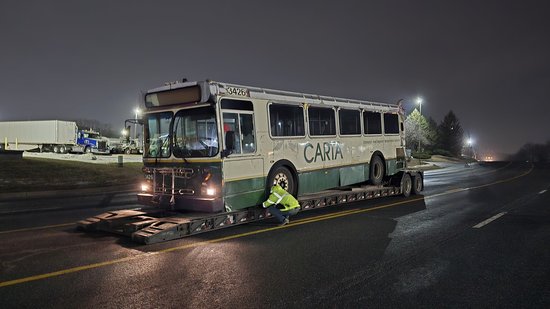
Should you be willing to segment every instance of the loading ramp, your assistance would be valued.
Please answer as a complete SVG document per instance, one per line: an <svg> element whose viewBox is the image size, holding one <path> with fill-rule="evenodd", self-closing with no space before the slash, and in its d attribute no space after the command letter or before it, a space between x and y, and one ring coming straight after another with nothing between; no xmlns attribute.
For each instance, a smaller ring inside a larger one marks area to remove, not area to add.
<svg viewBox="0 0 550 309"><path fill-rule="evenodd" d="M85 231L100 231L122 235L130 237L133 241L144 244L151 244L181 238L206 232L262 220L271 217L268 211L260 206L256 206L236 211L219 213L176 212L159 209L135 210L123 210L111 211L77 222L77 229ZM403 186L392 186L390 181L388 185L382 186L364 185L327 190L312 194L303 195L298 198L301 207L300 211L304 211L383 197L403 195Z"/></svg>

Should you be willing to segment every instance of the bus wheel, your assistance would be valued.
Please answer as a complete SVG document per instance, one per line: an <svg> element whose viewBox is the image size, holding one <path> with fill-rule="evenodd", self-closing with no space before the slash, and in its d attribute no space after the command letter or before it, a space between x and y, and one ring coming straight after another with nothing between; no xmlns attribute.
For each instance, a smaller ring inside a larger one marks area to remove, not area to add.
<svg viewBox="0 0 550 309"><path fill-rule="evenodd" d="M269 186L268 190L270 190L271 186L278 184L289 193L295 197L296 193L297 186L294 177L290 170L284 166L279 166L272 171L268 179L268 186Z"/></svg>
<svg viewBox="0 0 550 309"><path fill-rule="evenodd" d="M382 182L383 178L385 174L385 169L384 164L380 156L376 155L372 158L372 159L370 163L369 174L369 178L370 182L374 185L380 185Z"/></svg>
<svg viewBox="0 0 550 309"><path fill-rule="evenodd" d="M411 193L412 187L412 183L411 176L407 173L406 172L403 176L401 183L401 190L404 197L409 197Z"/></svg>
<svg viewBox="0 0 550 309"><path fill-rule="evenodd" d="M421 175L416 174L418 175L413 176L412 181L412 193L415 194L420 194L420 193L423 189L423 181Z"/></svg>

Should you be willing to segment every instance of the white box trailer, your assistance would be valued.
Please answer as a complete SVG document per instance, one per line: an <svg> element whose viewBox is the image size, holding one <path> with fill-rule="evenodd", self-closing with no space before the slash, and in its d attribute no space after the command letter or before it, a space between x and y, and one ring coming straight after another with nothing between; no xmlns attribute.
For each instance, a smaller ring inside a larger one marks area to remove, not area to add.
<svg viewBox="0 0 550 309"><path fill-rule="evenodd" d="M75 122L56 120L45 120L43 121L14 121L0 122L0 138L4 148L24 150L28 150L37 148L41 151L68 152L69 151L82 151L77 146L77 133L78 129Z"/></svg>

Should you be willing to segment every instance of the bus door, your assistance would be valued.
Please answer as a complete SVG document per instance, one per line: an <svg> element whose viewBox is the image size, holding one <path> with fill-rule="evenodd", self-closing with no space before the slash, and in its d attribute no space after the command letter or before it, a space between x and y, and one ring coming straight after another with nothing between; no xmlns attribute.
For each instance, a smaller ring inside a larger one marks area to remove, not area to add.
<svg viewBox="0 0 550 309"><path fill-rule="evenodd" d="M226 206L229 210L234 210L257 205L263 202L265 190L264 163L262 156L257 150L257 143L258 139L255 126L253 106L252 102L239 100L227 99L221 99L221 112L223 131L224 149L222 153L223 161L224 194Z"/></svg>

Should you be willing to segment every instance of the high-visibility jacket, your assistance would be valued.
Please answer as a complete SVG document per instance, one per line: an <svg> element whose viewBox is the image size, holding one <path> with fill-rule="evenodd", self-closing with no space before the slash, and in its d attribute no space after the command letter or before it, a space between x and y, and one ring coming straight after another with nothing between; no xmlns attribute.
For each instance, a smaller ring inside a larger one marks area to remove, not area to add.
<svg viewBox="0 0 550 309"><path fill-rule="evenodd" d="M265 208L278 204L282 205L284 207L281 211L288 211L300 207L299 202L290 194L286 191L279 185L274 185L271 189L270 193L271 193L267 200L261 205Z"/></svg>

